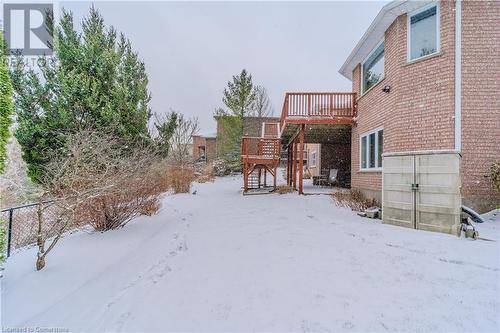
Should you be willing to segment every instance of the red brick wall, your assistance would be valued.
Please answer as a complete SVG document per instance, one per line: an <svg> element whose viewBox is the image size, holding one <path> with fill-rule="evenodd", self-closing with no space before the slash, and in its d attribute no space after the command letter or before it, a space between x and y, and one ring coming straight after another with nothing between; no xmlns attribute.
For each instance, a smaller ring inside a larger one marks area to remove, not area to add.
<svg viewBox="0 0 500 333"><path fill-rule="evenodd" d="M194 160L197 161L199 158L199 147L201 146L205 146L205 151L206 161L209 162L213 161L216 157L216 139L214 138L210 138L199 136L193 136L193 150L192 155Z"/></svg>
<svg viewBox="0 0 500 333"><path fill-rule="evenodd" d="M361 172L359 165L359 142L361 134L379 127L384 128L384 152L439 149L453 149L454 143L454 4L450 2L442 2L440 10L440 54L412 63L407 63L407 16L401 14L385 32L385 54L384 79L361 97L360 92L360 65L353 71L353 91L358 92L358 118L352 132L352 188L367 190L380 199L381 181L381 172ZM391 88L390 93L384 93L381 88L388 84Z"/></svg>
<svg viewBox="0 0 500 333"><path fill-rule="evenodd" d="M194 136L192 137L193 141L193 149L192 154L193 158L195 161L199 159L199 146L204 146L205 144L205 138L200 136Z"/></svg>
<svg viewBox="0 0 500 333"><path fill-rule="evenodd" d="M206 138L206 157L208 162L212 162L213 161L216 159L216 138Z"/></svg>
<svg viewBox="0 0 500 333"><path fill-rule="evenodd" d="M359 139L361 134L379 127L384 127L384 152L394 152L420 150L454 149L454 118L455 14L453 1L440 2L440 53L411 63L407 63L407 14L399 16L385 33L385 78L364 95L360 97L360 65L353 72L353 91L358 93L358 118L352 132L352 187L364 190L376 197L380 195L381 185L381 172L359 172ZM462 7L462 81L462 143L463 147L462 176L464 202L480 202L485 198L499 201L485 175L494 160L500 160L500 26L498 22L500 15L500 2L464 1ZM391 92L387 94L380 90L386 85L391 86ZM471 205L478 208L478 204Z"/></svg>
<svg viewBox="0 0 500 333"><path fill-rule="evenodd" d="M494 161L500 162L500 1L467 1L462 3L462 171L463 175L462 180L464 203L476 207L481 211L500 205L500 195L493 189L491 181L486 176L489 168Z"/></svg>

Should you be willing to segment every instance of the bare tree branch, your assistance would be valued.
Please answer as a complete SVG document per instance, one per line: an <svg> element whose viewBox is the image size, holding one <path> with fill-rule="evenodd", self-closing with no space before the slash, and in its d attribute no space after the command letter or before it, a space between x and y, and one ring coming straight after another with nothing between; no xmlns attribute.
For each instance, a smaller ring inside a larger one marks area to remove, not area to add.
<svg viewBox="0 0 500 333"><path fill-rule="evenodd" d="M255 92L255 98L252 104L252 115L258 117L268 117L273 115L274 111L265 87L261 86L255 86L254 90Z"/></svg>
<svg viewBox="0 0 500 333"><path fill-rule="evenodd" d="M199 124L197 118L186 118L181 114L178 113L177 122L177 126L174 131L173 135L171 139L171 146L170 161L175 165L180 166L184 166L191 163L192 159L190 146L192 142L192 136L197 134L199 130Z"/></svg>

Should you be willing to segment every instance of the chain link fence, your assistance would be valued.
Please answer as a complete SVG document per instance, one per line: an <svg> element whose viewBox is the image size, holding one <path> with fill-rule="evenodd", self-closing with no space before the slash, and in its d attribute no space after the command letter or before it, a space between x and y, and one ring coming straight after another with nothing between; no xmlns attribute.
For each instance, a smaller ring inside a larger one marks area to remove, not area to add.
<svg viewBox="0 0 500 333"><path fill-rule="evenodd" d="M7 226L7 257L9 257L13 250L29 245L36 244L38 229L38 213L39 203L35 203L14 207L8 208L1 210L1 218ZM55 235L54 227L56 222L57 215L57 208L54 204L45 208L43 214L44 219L43 220L42 231L45 237L50 237ZM49 202L43 202L43 205L50 204L50 200Z"/></svg>

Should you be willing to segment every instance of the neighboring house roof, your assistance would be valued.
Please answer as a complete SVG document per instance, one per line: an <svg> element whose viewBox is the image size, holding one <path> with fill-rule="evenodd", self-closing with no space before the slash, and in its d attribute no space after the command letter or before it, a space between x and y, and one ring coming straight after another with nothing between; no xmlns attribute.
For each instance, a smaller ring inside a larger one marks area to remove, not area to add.
<svg viewBox="0 0 500 333"><path fill-rule="evenodd" d="M202 137L208 139L215 139L217 135L215 134L217 133L209 132L207 133L201 133L193 136L195 136Z"/></svg>
<svg viewBox="0 0 500 333"><path fill-rule="evenodd" d="M352 73L356 66L364 60L384 36L385 32L398 16L405 14L435 1L427 0L420 1L408 0L397 0L389 3L383 7L348 57L338 72L348 79L352 81Z"/></svg>

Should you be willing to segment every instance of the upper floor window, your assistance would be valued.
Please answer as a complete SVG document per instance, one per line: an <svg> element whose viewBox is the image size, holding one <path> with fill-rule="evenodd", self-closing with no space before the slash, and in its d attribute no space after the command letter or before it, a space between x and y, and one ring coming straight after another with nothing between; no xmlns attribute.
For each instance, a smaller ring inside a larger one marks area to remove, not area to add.
<svg viewBox="0 0 500 333"><path fill-rule="evenodd" d="M439 52L439 9L438 5L433 5L430 7L425 7L417 12L408 15L408 60L410 61Z"/></svg>
<svg viewBox="0 0 500 333"><path fill-rule="evenodd" d="M367 58L362 64L362 92L364 93L380 81L384 76L384 41L382 41L371 53Z"/></svg>

